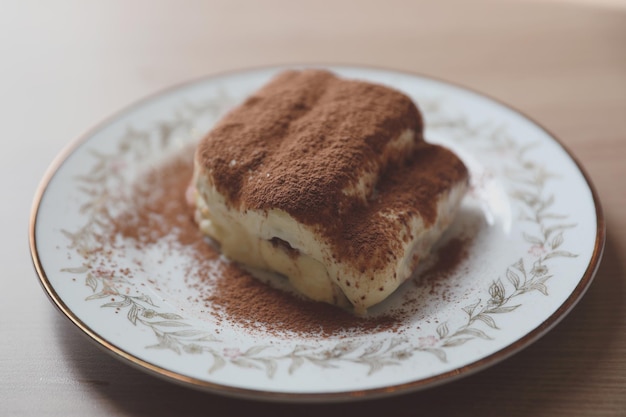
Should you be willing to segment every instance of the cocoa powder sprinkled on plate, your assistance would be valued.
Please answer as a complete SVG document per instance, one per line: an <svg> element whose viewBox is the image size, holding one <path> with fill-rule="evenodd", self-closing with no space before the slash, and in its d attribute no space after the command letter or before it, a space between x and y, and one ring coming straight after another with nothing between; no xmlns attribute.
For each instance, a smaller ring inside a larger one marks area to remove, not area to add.
<svg viewBox="0 0 626 417"><path fill-rule="evenodd" d="M471 241L471 237L455 237L446 242L432 255L434 258L434 263L421 272L415 283L419 286L424 286L428 288L429 295L433 296L438 295L444 301L449 301L451 289L450 278L453 274L458 274L460 268L469 255L469 248Z"/></svg>

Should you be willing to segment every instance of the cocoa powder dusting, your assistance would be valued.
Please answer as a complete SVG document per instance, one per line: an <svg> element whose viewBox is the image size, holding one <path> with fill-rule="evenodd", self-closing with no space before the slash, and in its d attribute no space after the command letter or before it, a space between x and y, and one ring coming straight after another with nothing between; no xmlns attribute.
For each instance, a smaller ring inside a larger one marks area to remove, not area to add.
<svg viewBox="0 0 626 417"><path fill-rule="evenodd" d="M377 271L387 265L389 253L397 253L404 219L419 213L427 226L435 220L437 199L453 185L468 179L467 169L456 155L444 148L423 142L423 123L420 112L410 98L398 91L377 84L341 79L324 70L285 71L223 118L218 124L200 143L196 157L220 193L236 208L261 210L280 209L288 213L298 221L313 227L323 235L333 248L333 256L338 260L353 263L358 270ZM413 142L408 144L408 150L386 146L408 129L414 133ZM356 186L365 172L373 172L375 180L365 183L365 195L345 193ZM399 218L379 215L384 212L396 214Z"/></svg>
<svg viewBox="0 0 626 417"><path fill-rule="evenodd" d="M171 252L183 250L191 255L191 261L177 279L185 280L196 294L192 301L204 304L208 315L218 322L235 324L249 332L268 333L277 336L295 334L305 337L325 337L344 336L354 333L361 334L386 330L397 331L401 323L401 316L381 316L373 318L357 317L332 305L305 300L298 296L270 286L235 264L219 258L219 251L210 244L199 231L185 197L185 192L193 171L193 149L187 149L180 155L154 168L134 185L132 196L124 212L112 220L113 228L109 237L110 243L114 242L117 234L134 241L139 249L160 242L168 242ZM216 259L219 263L218 273L210 272Z"/></svg>
<svg viewBox="0 0 626 417"><path fill-rule="evenodd" d="M421 273L416 283L427 286L431 296L438 295L445 301L449 301L451 289L449 279L453 274L457 274L464 261L468 258L469 254L468 248L472 240L468 237L456 237L443 244L433 255L435 262Z"/></svg>

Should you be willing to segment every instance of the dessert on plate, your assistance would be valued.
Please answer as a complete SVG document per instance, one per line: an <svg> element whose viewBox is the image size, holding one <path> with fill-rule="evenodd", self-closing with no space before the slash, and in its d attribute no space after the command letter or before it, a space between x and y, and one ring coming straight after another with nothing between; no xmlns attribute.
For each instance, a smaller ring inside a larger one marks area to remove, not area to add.
<svg viewBox="0 0 626 417"><path fill-rule="evenodd" d="M367 82L342 79L323 69L282 72L224 117L200 142L195 155L192 199L195 206L195 218L202 232L215 240L228 258L249 266L277 272L287 277L297 291L314 300L352 308L359 314L385 299L410 277L416 266L452 221L468 186L468 171L460 159L448 149L424 141L422 116L410 98L396 90Z"/></svg>

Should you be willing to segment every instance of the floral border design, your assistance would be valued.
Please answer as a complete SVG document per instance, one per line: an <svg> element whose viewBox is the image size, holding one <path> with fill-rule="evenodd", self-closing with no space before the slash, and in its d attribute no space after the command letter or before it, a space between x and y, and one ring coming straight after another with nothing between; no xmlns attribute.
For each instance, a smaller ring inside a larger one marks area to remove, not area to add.
<svg viewBox="0 0 626 417"><path fill-rule="evenodd" d="M429 128L449 134L458 141L469 140L486 151L512 156L513 165L505 168L503 174L510 184L510 197L519 203L519 221L527 223L533 232L524 232L523 237L528 244L527 254L514 262L484 290L485 296L462 308L465 318L462 324L453 327L446 322L440 323L435 332L417 338L417 343L405 337L397 337L365 343L348 339L327 347L311 345L297 345L285 354L273 353L272 346L253 346L245 350L227 346L216 335L195 329L180 315L161 308L146 294L139 292L133 295L120 291L120 285L130 285L125 276L95 268L95 252L104 223L124 204L116 195L125 183L125 170L153 152L165 152L179 133L192 131L199 117L215 117L232 104L226 95L201 105L185 104L175 112L172 120L160 121L143 130L128 128L124 136L119 139L116 151L109 155L90 149L95 162L89 173L76 177L78 188L89 200L79 209L89 220L76 231L61 231L69 241L68 249L76 251L83 259L81 266L64 268L62 272L81 275L92 293L85 301L111 299L100 307L126 311L126 319L135 326L143 326L153 331L157 343L146 347L150 349L166 349L179 354L209 354L212 358L207 373L214 373L230 364L237 367L264 370L268 378L272 378L284 362L290 376L306 363L322 369L335 368L347 363L366 366L368 376L388 366L398 365L420 352L432 355L442 362L447 362L449 350L476 339L493 340L492 333L498 330L498 316L513 312L522 306L519 296L535 291L548 296L548 282L552 277L549 260L560 257L571 258L578 255L561 248L565 242L565 231L577 225L566 221L567 215L551 211L556 196L546 192L546 182L558 177L530 158L527 153L533 146L521 146L508 134L505 126L487 124L473 126L466 117L448 118L439 113L440 102L432 102L423 107L427 120L434 119ZM481 181L489 178L473 178L472 192L480 193Z"/></svg>

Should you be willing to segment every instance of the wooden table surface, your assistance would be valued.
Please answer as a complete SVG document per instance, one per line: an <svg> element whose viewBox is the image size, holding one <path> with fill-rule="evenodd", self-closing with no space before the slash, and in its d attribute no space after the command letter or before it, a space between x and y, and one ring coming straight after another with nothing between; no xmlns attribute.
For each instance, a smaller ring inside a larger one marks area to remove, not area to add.
<svg viewBox="0 0 626 417"><path fill-rule="evenodd" d="M304 416L333 415L594 416L626 416L626 233L625 197L626 157L626 5L620 1L401 1L233 1L63 0L47 1L0 1L0 105L2 214L0 296L0 416L198 415L241 416L257 412ZM198 76L240 68L283 63L339 63L373 65L434 75L477 89L510 104L534 118L560 138L586 168L600 195L607 226L606 250L596 278L583 300L553 331L517 355L482 372L439 387L387 399L344 404L303 405L262 403L225 398L177 386L135 370L98 349L52 306L41 289L29 258L27 235L30 205L38 182L55 155L71 140L122 106L163 87Z"/></svg>

